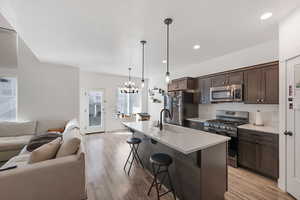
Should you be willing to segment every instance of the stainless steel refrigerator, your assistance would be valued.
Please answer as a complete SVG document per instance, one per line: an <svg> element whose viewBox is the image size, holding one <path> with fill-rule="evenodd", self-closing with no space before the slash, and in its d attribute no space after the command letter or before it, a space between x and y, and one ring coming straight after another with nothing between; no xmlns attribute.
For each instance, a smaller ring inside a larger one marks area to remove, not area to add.
<svg viewBox="0 0 300 200"><path fill-rule="evenodd" d="M198 117L198 105L199 104L194 101L194 94L192 93L181 91L177 91L173 92L169 92L165 95L164 100L164 107L169 110L170 110L172 117L171 119L166 113L164 116L164 121L167 123L183 126L184 125L184 121L188 118L194 118Z"/></svg>

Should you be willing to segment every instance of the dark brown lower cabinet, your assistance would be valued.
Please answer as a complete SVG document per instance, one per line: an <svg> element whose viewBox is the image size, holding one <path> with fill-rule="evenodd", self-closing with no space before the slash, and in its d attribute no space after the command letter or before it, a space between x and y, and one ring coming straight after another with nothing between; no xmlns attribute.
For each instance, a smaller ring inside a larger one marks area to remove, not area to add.
<svg viewBox="0 0 300 200"><path fill-rule="evenodd" d="M256 156L256 143L251 142L247 141L240 140L239 142L238 149L238 161L239 165L247 167L247 168L255 170L256 168L257 159Z"/></svg>
<svg viewBox="0 0 300 200"><path fill-rule="evenodd" d="M238 135L239 139L238 144L238 165L254 171L273 179L278 179L279 175L279 152L278 145L279 147L278 135L270 133L267 133L250 130L243 129L239 129Z"/></svg>

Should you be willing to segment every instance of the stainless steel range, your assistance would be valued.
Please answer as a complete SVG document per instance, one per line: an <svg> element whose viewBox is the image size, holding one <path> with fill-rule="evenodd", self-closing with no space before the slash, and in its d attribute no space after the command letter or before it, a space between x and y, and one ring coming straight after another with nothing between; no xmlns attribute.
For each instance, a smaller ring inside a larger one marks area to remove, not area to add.
<svg viewBox="0 0 300 200"><path fill-rule="evenodd" d="M239 111L232 111L218 110L216 113L216 119L211 120L207 120L204 124L204 130L208 132L214 133L226 136L231 137L231 140L229 141L228 150L228 164L234 167L237 167L238 145L238 128L236 128L240 125L249 123L249 112Z"/></svg>

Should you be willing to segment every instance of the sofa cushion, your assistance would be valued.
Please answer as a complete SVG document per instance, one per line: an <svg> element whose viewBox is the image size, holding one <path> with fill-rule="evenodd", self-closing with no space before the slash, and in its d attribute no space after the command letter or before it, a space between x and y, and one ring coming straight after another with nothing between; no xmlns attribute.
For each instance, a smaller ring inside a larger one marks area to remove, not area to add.
<svg viewBox="0 0 300 200"><path fill-rule="evenodd" d="M56 157L62 157L74 154L76 153L80 146L81 140L81 136L79 130L80 129L74 128L72 130L66 131L63 134L63 142L60 148L57 153Z"/></svg>
<svg viewBox="0 0 300 200"><path fill-rule="evenodd" d="M32 121L28 122L0 122L0 137L8 137L19 136L30 135L34 135L36 131L36 123L35 121Z"/></svg>
<svg viewBox="0 0 300 200"><path fill-rule="evenodd" d="M27 165L28 163L28 162L30 155L28 154L24 155L19 155L12 158L1 167L0 169L9 168L7 167L17 166L19 169L19 167L23 167Z"/></svg>
<svg viewBox="0 0 300 200"><path fill-rule="evenodd" d="M0 151L18 150L23 148L30 140L32 137L32 135L24 135L26 136L9 137L0 137Z"/></svg>
<svg viewBox="0 0 300 200"><path fill-rule="evenodd" d="M47 160L54 158L60 146L61 140L61 138L56 138L56 139L46 144L45 144L31 152L30 157L28 163L30 163L30 164L39 162Z"/></svg>

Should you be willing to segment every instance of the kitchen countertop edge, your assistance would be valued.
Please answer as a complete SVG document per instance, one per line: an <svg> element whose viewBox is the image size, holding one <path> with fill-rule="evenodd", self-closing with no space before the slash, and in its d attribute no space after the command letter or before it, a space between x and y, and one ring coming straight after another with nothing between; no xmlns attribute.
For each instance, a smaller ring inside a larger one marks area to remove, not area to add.
<svg viewBox="0 0 300 200"><path fill-rule="evenodd" d="M266 125L268 126L256 126L253 124L246 124L238 126L238 129L242 129L256 131L272 134L277 135L279 134L279 131L277 127Z"/></svg>
<svg viewBox="0 0 300 200"><path fill-rule="evenodd" d="M138 132L147 136L163 144L180 152L186 155L191 153L199 151L213 146L224 143L224 142L228 142L230 139L230 138L223 136L225 138L221 140L216 142L210 142L210 143L206 145L202 145L201 147L194 148L189 150L185 150L176 146L166 142L157 137L155 137L152 135L142 132L141 131L134 128L130 127L126 125L129 122L123 122L122 124L128 128ZM210 133L206 132L208 133L206 134L212 134ZM185 128L187 127L182 127ZM203 130L202 132L204 132Z"/></svg>

